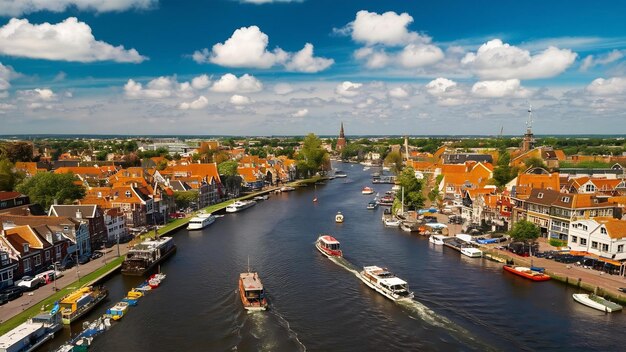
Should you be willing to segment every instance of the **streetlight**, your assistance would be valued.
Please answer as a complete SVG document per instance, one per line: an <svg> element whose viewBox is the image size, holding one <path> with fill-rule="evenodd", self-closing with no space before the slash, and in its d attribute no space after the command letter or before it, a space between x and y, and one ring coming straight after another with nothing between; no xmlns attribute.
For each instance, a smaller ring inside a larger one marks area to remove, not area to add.
<svg viewBox="0 0 626 352"><path fill-rule="evenodd" d="M58 262L54 262L53 264L54 274L53 291L56 292L57 290L56 284L57 276L57 265L60 263Z"/></svg>

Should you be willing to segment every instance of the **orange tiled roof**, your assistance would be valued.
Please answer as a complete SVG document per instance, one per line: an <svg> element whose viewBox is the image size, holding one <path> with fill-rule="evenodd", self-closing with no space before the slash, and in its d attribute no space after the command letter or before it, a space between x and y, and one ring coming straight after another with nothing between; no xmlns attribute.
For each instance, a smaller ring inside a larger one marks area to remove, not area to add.
<svg viewBox="0 0 626 352"><path fill-rule="evenodd" d="M600 218L601 217L597 217L593 219L600 223L604 224L605 228L607 229L607 233L609 237L613 239L617 239L626 238L626 220L622 220L611 218L604 217Z"/></svg>
<svg viewBox="0 0 626 352"><path fill-rule="evenodd" d="M72 173L78 175L88 175L101 177L104 176L102 171L99 168L95 167L60 167L54 171L55 174Z"/></svg>
<svg viewBox="0 0 626 352"><path fill-rule="evenodd" d="M237 170L238 174L247 182L254 182L258 180L256 174L259 171L255 168L251 167L238 167Z"/></svg>
<svg viewBox="0 0 626 352"><path fill-rule="evenodd" d="M40 171L37 167L37 163L35 162L16 162L14 167L18 170L26 172L28 175L32 176L38 173Z"/></svg>

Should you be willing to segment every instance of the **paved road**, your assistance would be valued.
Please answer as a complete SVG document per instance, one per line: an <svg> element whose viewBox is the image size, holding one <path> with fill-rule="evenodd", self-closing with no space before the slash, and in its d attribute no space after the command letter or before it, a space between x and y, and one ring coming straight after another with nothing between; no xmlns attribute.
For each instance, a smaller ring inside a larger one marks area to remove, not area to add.
<svg viewBox="0 0 626 352"><path fill-rule="evenodd" d="M37 304L54 293L54 283L50 283L35 290L30 292L24 292L23 296L15 300L9 302L4 305L0 306L0 324L25 310ZM118 256L117 245L107 249L106 255L100 258L91 261L83 265L79 265L62 272L63 276L56 281L56 285L57 289L65 287L78 279L94 271L103 266L112 259ZM128 251L127 244L119 244L120 255L124 255Z"/></svg>

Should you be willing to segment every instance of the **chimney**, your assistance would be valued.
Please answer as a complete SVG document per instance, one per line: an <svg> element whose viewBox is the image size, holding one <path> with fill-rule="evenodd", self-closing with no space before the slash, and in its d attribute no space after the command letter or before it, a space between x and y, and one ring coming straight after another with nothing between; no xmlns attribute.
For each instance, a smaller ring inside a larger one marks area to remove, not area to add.
<svg viewBox="0 0 626 352"><path fill-rule="evenodd" d="M6 230L16 227L16 225L11 221L4 221L2 224L3 229Z"/></svg>
<svg viewBox="0 0 626 352"><path fill-rule="evenodd" d="M54 205L58 205L58 200L56 199L54 199L53 202Z"/></svg>
<svg viewBox="0 0 626 352"><path fill-rule="evenodd" d="M76 218L78 219L82 219L82 213L79 208L76 212Z"/></svg>

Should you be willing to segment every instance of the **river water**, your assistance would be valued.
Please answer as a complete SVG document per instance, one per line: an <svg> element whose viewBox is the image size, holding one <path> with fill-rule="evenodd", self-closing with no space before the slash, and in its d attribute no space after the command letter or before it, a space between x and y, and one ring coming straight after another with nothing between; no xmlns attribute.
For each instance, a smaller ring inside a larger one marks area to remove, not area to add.
<svg viewBox="0 0 626 352"><path fill-rule="evenodd" d="M161 287L151 292L119 322L93 342L92 351L405 351L493 350L618 351L624 347L625 313L606 315L574 302L570 296L577 290L557 282L535 283L503 272L500 264L481 259L466 258L451 249L432 246L426 238L412 236L398 229L385 228L381 222L382 209L366 210L366 204L373 197L360 194L366 184L382 194L390 185L371 185L370 172L355 164L335 164L348 173L348 178L331 180L325 184L276 195L240 213L226 215L204 230L196 232L181 230L174 236L179 252L160 267L168 275ZM384 266L411 285L416 297L412 303L400 304L389 301L366 286L354 274L364 265ZM247 314L237 296L238 274L247 270L248 257L252 269L258 272L269 296L270 311ZM140 278L117 275L105 282L111 297L85 319L94 319L140 282ZM331 233L341 242L345 258L334 262L315 251L314 242L320 233ZM70 336L69 328L45 348L52 349ZM345 223L336 225L333 218L338 210L345 214ZM75 334L80 327L80 323L73 326Z"/></svg>

